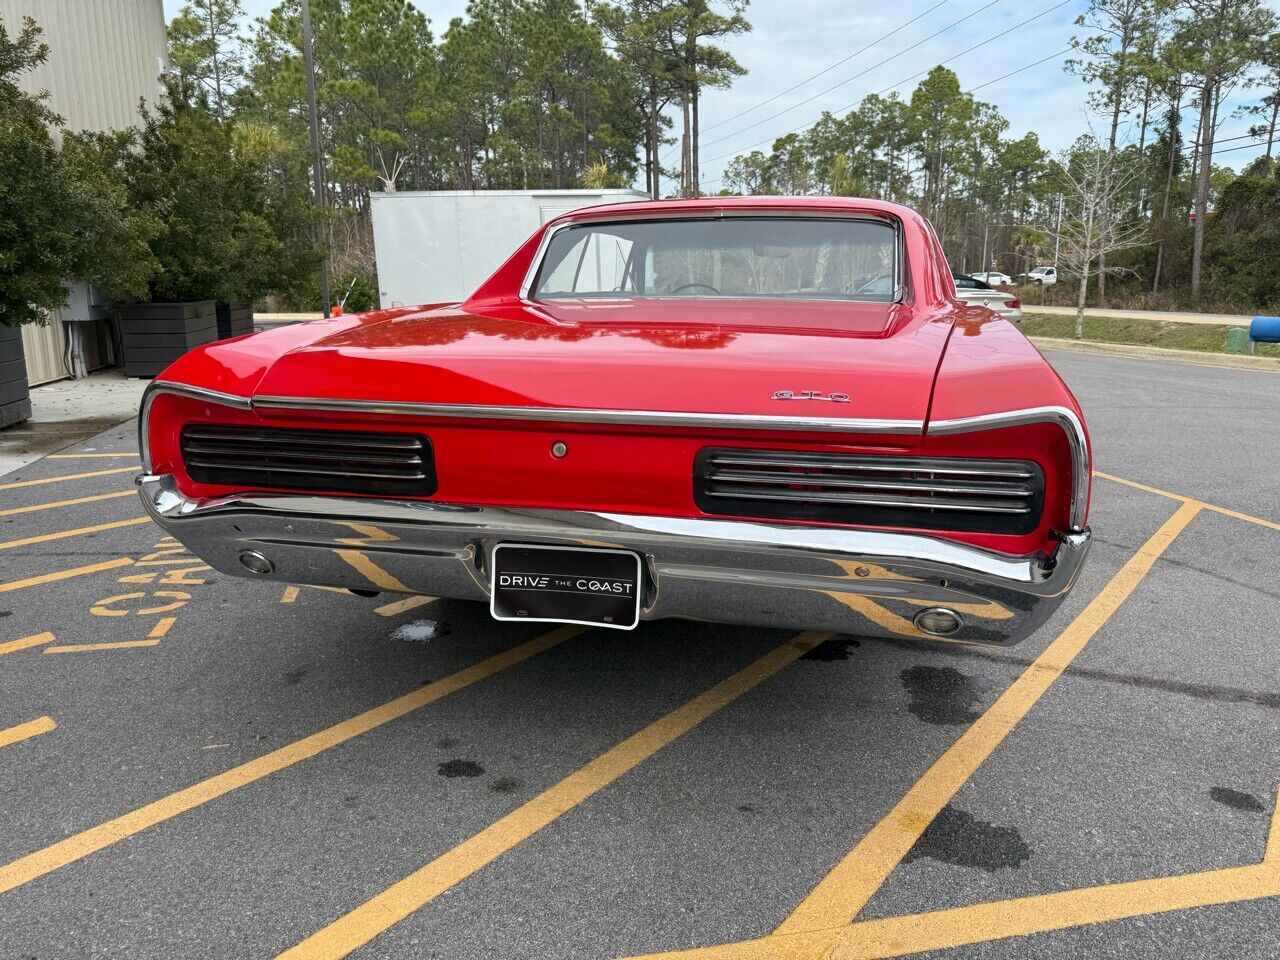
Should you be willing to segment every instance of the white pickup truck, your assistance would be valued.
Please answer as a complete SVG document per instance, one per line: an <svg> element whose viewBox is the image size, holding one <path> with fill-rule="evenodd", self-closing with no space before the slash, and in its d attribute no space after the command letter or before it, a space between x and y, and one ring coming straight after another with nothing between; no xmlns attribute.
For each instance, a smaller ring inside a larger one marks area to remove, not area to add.
<svg viewBox="0 0 1280 960"><path fill-rule="evenodd" d="M1024 275L1025 280L1028 282L1041 285L1052 285L1058 283L1058 278L1056 267L1051 267L1041 266L1032 269L1028 274Z"/></svg>

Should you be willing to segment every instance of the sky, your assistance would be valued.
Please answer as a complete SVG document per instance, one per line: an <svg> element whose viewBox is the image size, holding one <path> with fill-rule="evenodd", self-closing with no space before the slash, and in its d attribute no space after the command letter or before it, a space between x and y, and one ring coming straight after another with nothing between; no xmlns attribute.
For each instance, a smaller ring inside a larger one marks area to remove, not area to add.
<svg viewBox="0 0 1280 960"><path fill-rule="evenodd" d="M1034 130L1046 148L1059 151L1088 129L1104 134L1106 124L1088 113L1086 84L1062 68L1072 36L1080 32L1073 22L1087 7L1086 0L901 0L891 3L866 0L753 0L746 13L754 28L750 33L728 39L724 44L748 71L728 90L706 90L701 105L701 160L703 189L717 190L724 167L735 154L757 148L767 152L774 138L813 122L824 109L842 115L869 93L895 90L906 99L924 73L941 62L958 74L962 88L995 105L1010 124L1006 136L1014 139ZM465 0L413 0L430 19L437 39L465 8ZM1219 162L1238 169L1265 150L1261 143L1221 155ZM1221 139L1245 132L1251 121L1222 110ZM264 16L278 0L241 0L250 17ZM175 15L184 0L163 0L167 19ZM1251 91L1233 96L1229 109L1251 101ZM678 147L665 152L664 163L678 163Z"/></svg>

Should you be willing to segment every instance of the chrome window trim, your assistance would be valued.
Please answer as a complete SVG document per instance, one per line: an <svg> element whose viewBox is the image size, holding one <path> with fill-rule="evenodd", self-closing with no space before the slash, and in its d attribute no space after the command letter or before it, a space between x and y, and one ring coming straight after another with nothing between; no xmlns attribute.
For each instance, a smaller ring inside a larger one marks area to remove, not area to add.
<svg viewBox="0 0 1280 960"><path fill-rule="evenodd" d="M1083 531L1087 512L1091 467L1088 444L1084 428L1078 416L1068 408L1057 406L1044 406L956 419L931 421L927 429L927 436L950 435L1045 422L1056 424L1063 430L1069 446L1073 472L1073 482L1070 520L1072 533Z"/></svg>
<svg viewBox="0 0 1280 960"><path fill-rule="evenodd" d="M895 232L896 255L894 259L893 299L889 301L851 300L844 298L775 298L783 301L857 303L882 303L889 305L903 302L905 294L905 248L902 222L897 217L869 212L848 212L805 210L800 211L779 209L763 210L711 208L707 210L661 211L645 214L592 217L583 215L580 219L570 219L546 229L519 288L519 299L532 304L545 303L531 296L534 283L553 236L565 229L590 223L615 224L645 221L746 218L757 219L772 218L795 219L841 219L873 221L888 224ZM586 213L593 208L587 207L580 213Z"/></svg>

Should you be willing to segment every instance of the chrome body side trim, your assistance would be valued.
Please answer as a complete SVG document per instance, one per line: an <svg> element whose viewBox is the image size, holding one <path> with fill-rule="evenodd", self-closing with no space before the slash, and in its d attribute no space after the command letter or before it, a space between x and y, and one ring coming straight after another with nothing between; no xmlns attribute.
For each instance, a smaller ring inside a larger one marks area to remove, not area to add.
<svg viewBox="0 0 1280 960"><path fill-rule="evenodd" d="M1045 621L1073 585L1091 543L1088 530L1065 536L1053 555L1008 556L926 535L727 520L467 506L434 502L254 494L199 501L184 497L171 476L144 474L137 479L143 504L155 521L216 569L228 574L246 575L238 557L247 550L267 557L273 569L258 577L363 590L390 590L485 602L489 599L490 555L501 542L633 550L641 556L645 575L641 619L670 617L796 629L823 629L864 635L936 640L912 624L921 607L941 606L958 611L965 623L949 641L994 644L1017 643Z"/></svg>
<svg viewBox="0 0 1280 960"><path fill-rule="evenodd" d="M151 405L156 395L163 393L176 395L244 410L252 410L252 399L215 390L166 381L154 380L145 389L140 405L138 429L140 455L144 469L150 471L152 467L148 440Z"/></svg>
<svg viewBox="0 0 1280 960"><path fill-rule="evenodd" d="M734 414L523 406L511 406L356 400L331 400L257 395L252 402L253 408L440 417L464 419L507 420L563 423L661 426L690 428L882 434L910 436L920 434L924 426L921 421Z"/></svg>
<svg viewBox="0 0 1280 960"><path fill-rule="evenodd" d="M1056 406L1045 406L957 419L931 421L928 425L927 436L949 435L1045 422L1057 424L1063 431L1069 445L1073 472L1072 498L1070 518L1072 532L1085 530L1091 475L1091 467L1088 444L1084 428L1078 416L1068 408Z"/></svg>

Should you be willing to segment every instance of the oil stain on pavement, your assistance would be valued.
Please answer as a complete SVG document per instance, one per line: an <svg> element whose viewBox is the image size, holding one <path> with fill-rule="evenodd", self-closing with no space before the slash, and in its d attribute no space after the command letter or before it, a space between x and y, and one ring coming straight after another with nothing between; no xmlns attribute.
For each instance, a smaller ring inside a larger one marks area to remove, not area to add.
<svg viewBox="0 0 1280 960"><path fill-rule="evenodd" d="M467 777L467 778L481 776L485 771L481 765L471 760L459 759L452 759L438 764L438 774L447 778Z"/></svg>
<svg viewBox="0 0 1280 960"><path fill-rule="evenodd" d="M924 722L937 725L960 725L972 723L982 715L982 696L985 683L952 667L937 667L917 665L902 671L900 678L903 686L911 696L910 712Z"/></svg>
<svg viewBox="0 0 1280 960"><path fill-rule="evenodd" d="M996 826L947 804L904 858L904 863L926 858L956 866L980 869L988 873L1007 868L1017 868L1031 856L1031 850L1015 828Z"/></svg>

